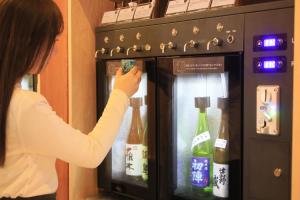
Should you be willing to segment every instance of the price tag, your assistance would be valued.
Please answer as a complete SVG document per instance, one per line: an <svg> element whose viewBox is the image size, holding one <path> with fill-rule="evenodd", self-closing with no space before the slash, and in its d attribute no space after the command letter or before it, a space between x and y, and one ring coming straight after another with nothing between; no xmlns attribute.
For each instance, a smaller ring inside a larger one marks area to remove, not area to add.
<svg viewBox="0 0 300 200"><path fill-rule="evenodd" d="M213 0L212 3L211 7L213 8L214 7L219 7L224 6L235 5L236 1L237 0Z"/></svg>
<svg viewBox="0 0 300 200"><path fill-rule="evenodd" d="M140 6L137 7L134 15L134 19L140 19L147 18L151 18L152 12L154 7L151 3L149 4L148 4Z"/></svg>
<svg viewBox="0 0 300 200"><path fill-rule="evenodd" d="M207 9L209 8L211 0L190 0L189 7L188 6L188 11L202 10Z"/></svg>
<svg viewBox="0 0 300 200"><path fill-rule="evenodd" d="M188 1L180 0L172 0L174 1L169 1L169 4L167 10L166 15L169 15L179 13L186 12L188 5Z"/></svg>
<svg viewBox="0 0 300 200"><path fill-rule="evenodd" d="M117 20L119 14L119 10L115 10L113 11L108 11L104 13L102 19L101 23L103 24L110 23L115 23Z"/></svg>
<svg viewBox="0 0 300 200"><path fill-rule="evenodd" d="M227 140L221 139L216 139L215 143L215 147L221 148L225 149L227 144Z"/></svg>
<svg viewBox="0 0 300 200"><path fill-rule="evenodd" d="M121 9L117 20L119 22L121 21L132 20L134 15L135 9L135 7L128 7L130 8Z"/></svg>

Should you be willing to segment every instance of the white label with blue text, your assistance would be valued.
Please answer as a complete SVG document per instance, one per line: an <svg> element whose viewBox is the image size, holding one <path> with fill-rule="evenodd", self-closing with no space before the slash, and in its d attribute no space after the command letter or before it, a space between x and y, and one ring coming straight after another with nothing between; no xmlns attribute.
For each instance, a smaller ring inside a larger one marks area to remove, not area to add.
<svg viewBox="0 0 300 200"><path fill-rule="evenodd" d="M203 142L210 140L210 134L207 130L206 132L204 132L200 134L195 137L194 138L192 142L192 146L191 149L192 149L197 145Z"/></svg>

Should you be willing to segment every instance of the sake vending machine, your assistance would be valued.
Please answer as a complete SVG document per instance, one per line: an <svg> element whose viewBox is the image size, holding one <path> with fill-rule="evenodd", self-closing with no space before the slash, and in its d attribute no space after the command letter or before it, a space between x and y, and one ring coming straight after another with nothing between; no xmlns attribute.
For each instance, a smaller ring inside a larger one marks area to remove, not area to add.
<svg viewBox="0 0 300 200"><path fill-rule="evenodd" d="M168 15L163 18L98 27L96 35L97 43L97 87L98 117L100 117L114 82L114 75L118 66L127 69L126 64L132 62L144 72L139 90L130 100L130 105L126 114L117 139L110 153L98 169L99 187L101 194L106 194L117 199L174 200L291 200L291 155L292 133L293 56L293 47L294 1L287 0L233 7L215 7L197 12ZM181 5L197 1L172 1Z"/></svg>

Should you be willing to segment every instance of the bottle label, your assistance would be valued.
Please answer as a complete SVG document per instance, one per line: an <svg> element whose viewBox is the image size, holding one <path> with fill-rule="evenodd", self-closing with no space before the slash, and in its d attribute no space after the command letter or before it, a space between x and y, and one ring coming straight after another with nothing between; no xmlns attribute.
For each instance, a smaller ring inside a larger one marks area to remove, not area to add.
<svg viewBox="0 0 300 200"><path fill-rule="evenodd" d="M144 145L142 147L142 178L144 181L148 180L148 147Z"/></svg>
<svg viewBox="0 0 300 200"><path fill-rule="evenodd" d="M227 140L221 139L217 138L219 139L216 139L215 143L215 147L221 148L225 149L227 144Z"/></svg>
<svg viewBox="0 0 300 200"><path fill-rule="evenodd" d="M142 174L142 145L140 144L126 144L126 175L133 176L141 176Z"/></svg>
<svg viewBox="0 0 300 200"><path fill-rule="evenodd" d="M213 194L214 196L224 198L228 198L229 194L229 165L227 164L222 164L214 163L213 166Z"/></svg>
<svg viewBox="0 0 300 200"><path fill-rule="evenodd" d="M192 185L202 188L209 186L210 182L210 158L206 157L192 157L191 162L191 179Z"/></svg>
<svg viewBox="0 0 300 200"><path fill-rule="evenodd" d="M207 131L205 132L204 132L194 137L193 142L192 140L192 145L191 149L192 149L197 145L203 142L210 140L210 135L208 131Z"/></svg>

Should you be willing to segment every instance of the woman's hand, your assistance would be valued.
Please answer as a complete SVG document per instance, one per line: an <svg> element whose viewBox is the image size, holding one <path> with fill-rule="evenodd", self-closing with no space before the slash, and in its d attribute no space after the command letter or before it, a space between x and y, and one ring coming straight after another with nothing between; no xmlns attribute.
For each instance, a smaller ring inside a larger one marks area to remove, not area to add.
<svg viewBox="0 0 300 200"><path fill-rule="evenodd" d="M114 86L114 89L119 89L126 93L128 97L130 97L135 93L137 92L141 79L142 73L135 65L127 74L123 75L122 69L120 67L116 73L116 78Z"/></svg>

